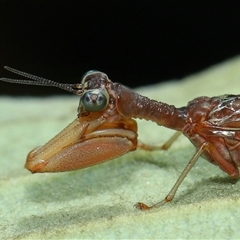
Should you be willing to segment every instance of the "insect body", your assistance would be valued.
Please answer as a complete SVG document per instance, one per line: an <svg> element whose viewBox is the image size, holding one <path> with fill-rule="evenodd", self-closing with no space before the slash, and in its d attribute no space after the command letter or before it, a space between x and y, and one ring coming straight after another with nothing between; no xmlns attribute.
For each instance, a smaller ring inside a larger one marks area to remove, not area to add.
<svg viewBox="0 0 240 240"><path fill-rule="evenodd" d="M135 150L137 146L149 150L169 148L181 133L188 137L196 148L196 151L183 171L173 187L163 200L151 206L141 203L135 204L139 209L146 210L163 205L173 199L179 186L200 156L217 165L225 172L235 179L239 176L238 168L240 165L240 95L226 95L212 98L206 97L199 97L189 102L186 107L178 108L171 105L153 100L143 96L118 83L113 83L106 74L98 71L90 71L86 73L79 84L62 84L19 71L8 67L4 67L8 70L33 80L21 80L2 78L0 80L15 83L58 87L80 96L80 100L78 108L78 117L68 126L61 132L43 146L34 149L28 154L25 167L33 173L40 172L56 172L74 170L86 167L112 159L131 151ZM161 147L153 147L137 143L137 122L132 118L138 118L152 121L161 126L173 129L177 131L171 139Z"/></svg>

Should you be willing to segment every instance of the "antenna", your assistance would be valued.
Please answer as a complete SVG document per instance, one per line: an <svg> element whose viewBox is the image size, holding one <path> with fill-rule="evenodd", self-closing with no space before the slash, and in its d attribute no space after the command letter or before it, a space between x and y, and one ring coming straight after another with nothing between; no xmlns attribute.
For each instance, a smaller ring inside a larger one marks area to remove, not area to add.
<svg viewBox="0 0 240 240"><path fill-rule="evenodd" d="M82 93L82 85L80 84L64 84L60 83L44 78L40 77L24 72L18 70L7 66L4 66L4 69L27 78L31 79L33 80L24 80L16 79L4 78L0 78L0 81L4 81L5 82L21 84L32 85L47 86L51 86L59 88L78 95Z"/></svg>

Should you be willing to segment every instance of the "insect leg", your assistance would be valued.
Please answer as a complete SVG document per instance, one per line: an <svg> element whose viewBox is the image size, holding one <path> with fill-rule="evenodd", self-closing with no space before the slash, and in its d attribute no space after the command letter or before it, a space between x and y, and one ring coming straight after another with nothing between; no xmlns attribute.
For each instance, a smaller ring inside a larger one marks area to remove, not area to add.
<svg viewBox="0 0 240 240"><path fill-rule="evenodd" d="M139 148L150 151L155 150L168 150L175 141L181 134L181 132L176 132L161 146L154 146L146 144L140 142L139 144L138 142L138 148Z"/></svg>
<svg viewBox="0 0 240 240"><path fill-rule="evenodd" d="M176 182L172 188L163 200L151 206L149 206L144 203L139 202L134 206L141 210L148 210L162 206L173 199L179 187L184 179L197 161L202 153L207 149L209 148L209 142L204 142L201 146L196 152L190 160L187 165L184 169Z"/></svg>

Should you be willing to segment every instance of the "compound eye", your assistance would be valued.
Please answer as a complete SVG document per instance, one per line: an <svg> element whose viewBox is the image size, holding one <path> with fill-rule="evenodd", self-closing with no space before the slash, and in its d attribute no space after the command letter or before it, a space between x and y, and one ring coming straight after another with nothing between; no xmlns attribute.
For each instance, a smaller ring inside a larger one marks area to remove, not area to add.
<svg viewBox="0 0 240 240"><path fill-rule="evenodd" d="M86 72L82 77L82 81L80 82L84 83L86 79L87 76L97 73L99 73L99 71L95 70L90 70Z"/></svg>
<svg viewBox="0 0 240 240"><path fill-rule="evenodd" d="M86 111L93 112L97 112L102 110L107 106L108 102L108 97L102 91L98 90L92 90L85 92L81 98L81 102L83 107L84 107Z"/></svg>

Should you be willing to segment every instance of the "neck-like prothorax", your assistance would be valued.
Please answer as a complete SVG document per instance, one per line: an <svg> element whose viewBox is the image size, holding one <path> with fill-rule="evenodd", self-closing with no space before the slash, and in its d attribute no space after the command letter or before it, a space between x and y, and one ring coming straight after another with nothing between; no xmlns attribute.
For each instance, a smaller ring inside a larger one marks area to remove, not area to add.
<svg viewBox="0 0 240 240"><path fill-rule="evenodd" d="M179 131L181 131L185 124L186 114L186 108L176 108L175 106L153 100L150 99L132 91L128 88L122 85L115 83L115 88L117 95L117 108L119 112L123 115L127 117L139 118L140 119L151 120L159 125Z"/></svg>

